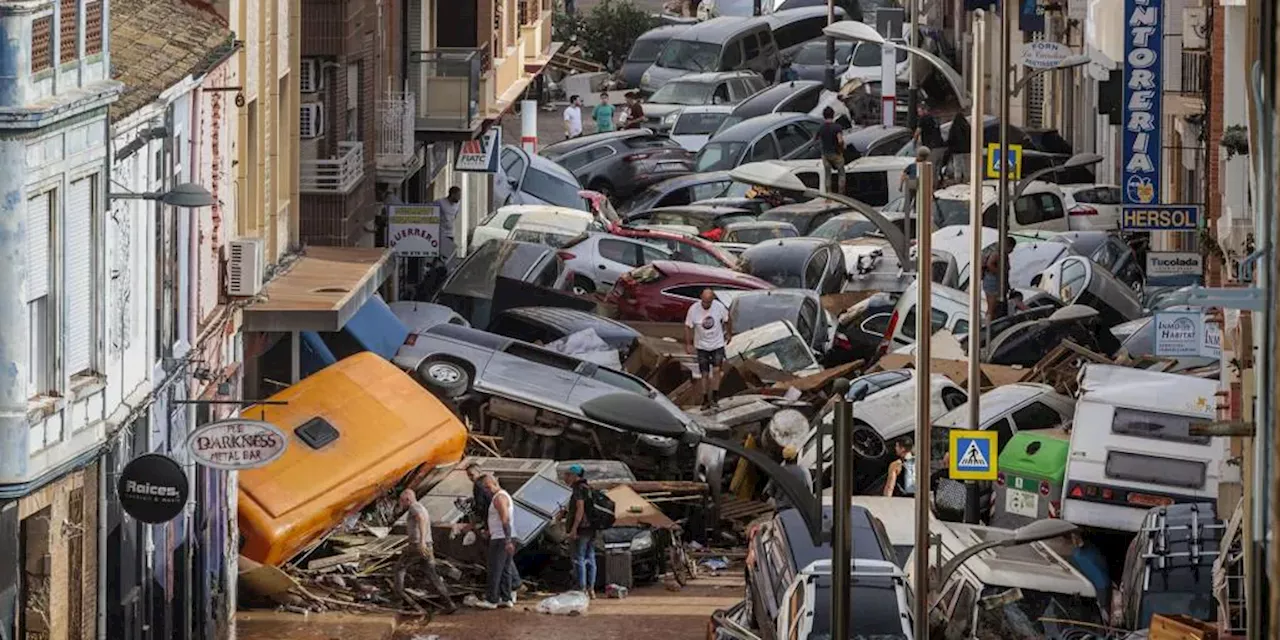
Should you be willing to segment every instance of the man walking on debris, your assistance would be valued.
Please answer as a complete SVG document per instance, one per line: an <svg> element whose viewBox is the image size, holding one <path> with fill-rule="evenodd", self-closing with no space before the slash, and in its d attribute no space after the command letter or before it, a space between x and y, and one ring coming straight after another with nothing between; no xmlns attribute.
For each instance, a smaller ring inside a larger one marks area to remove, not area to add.
<svg viewBox="0 0 1280 640"><path fill-rule="evenodd" d="M580 464L572 464L563 475L563 481L573 489L566 524L566 530L572 549L572 558L578 589L587 594L591 600L595 597L594 588L597 572L594 545L595 532L587 515L586 510L592 499L591 490L585 478L585 470Z"/></svg>
<svg viewBox="0 0 1280 640"><path fill-rule="evenodd" d="M728 310L723 303L717 300L713 291L709 288L702 290L700 302L691 305L686 315L685 328L685 344L687 353L696 353L701 379L704 401L703 408L714 408L719 404L715 394L719 383L718 377L725 357L725 347L731 338L732 330Z"/></svg>
<svg viewBox="0 0 1280 640"><path fill-rule="evenodd" d="M514 562L515 547L517 534L514 528L514 503L509 493L502 489L495 476L485 473L483 482L491 497L488 516L489 541L487 555L487 586L485 600L479 600L471 596L465 601L471 605L482 609L511 608L515 605L515 590L519 587L520 578Z"/></svg>
<svg viewBox="0 0 1280 640"><path fill-rule="evenodd" d="M1004 282L1008 283L1010 257L1016 244L1014 238L1006 238L1003 247L993 245L985 250L982 255L982 287L987 307L986 314L988 323L1004 315L1004 310L997 310L997 302L1001 292L1000 287L1001 278L1000 269L1000 254L1003 250L1004 258Z"/></svg>
<svg viewBox="0 0 1280 640"><path fill-rule="evenodd" d="M422 566L425 574L436 592L444 601L447 613L455 612L457 607L449 596L446 588L437 570L434 555L430 516L426 508L418 502L414 491L407 489L400 494L400 505L407 509L408 519L407 525L408 541L406 545L401 551L395 569L394 587L397 595L403 603L412 602L405 591L404 584L406 573L413 567Z"/></svg>

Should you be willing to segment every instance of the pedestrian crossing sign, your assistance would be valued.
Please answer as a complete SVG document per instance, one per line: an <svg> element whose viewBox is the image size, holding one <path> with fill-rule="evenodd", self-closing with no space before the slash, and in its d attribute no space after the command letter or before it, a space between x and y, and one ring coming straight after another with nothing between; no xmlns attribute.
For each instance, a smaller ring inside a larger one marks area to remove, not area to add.
<svg viewBox="0 0 1280 640"><path fill-rule="evenodd" d="M1002 154L998 143L988 143L986 151L986 157L987 177L991 179L999 179L1004 165L1008 164L1008 175L1010 180L1020 180L1022 176L1022 156L1023 149L1022 145L1009 144L1006 152Z"/></svg>
<svg viewBox="0 0 1280 640"><path fill-rule="evenodd" d="M952 430L949 435L949 464L950 478L954 480L996 480L998 472L997 463L997 433L993 431Z"/></svg>

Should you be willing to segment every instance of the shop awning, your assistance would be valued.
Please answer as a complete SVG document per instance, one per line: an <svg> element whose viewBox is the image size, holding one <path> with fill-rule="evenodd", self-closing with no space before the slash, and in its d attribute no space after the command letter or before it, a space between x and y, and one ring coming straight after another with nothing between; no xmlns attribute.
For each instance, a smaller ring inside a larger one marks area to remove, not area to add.
<svg viewBox="0 0 1280 640"><path fill-rule="evenodd" d="M244 330L266 332L318 331L340 331L392 273L394 266L389 249L373 248L307 247L299 259L265 285L261 294L264 299L251 304L244 310Z"/></svg>

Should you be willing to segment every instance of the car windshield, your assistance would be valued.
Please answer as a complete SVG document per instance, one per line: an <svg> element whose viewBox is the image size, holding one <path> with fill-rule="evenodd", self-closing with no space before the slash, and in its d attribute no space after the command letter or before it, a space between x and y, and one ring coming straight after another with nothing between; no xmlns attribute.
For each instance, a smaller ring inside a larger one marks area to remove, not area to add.
<svg viewBox="0 0 1280 640"><path fill-rule="evenodd" d="M730 115L724 119L719 127L716 131L717 134L728 129L733 126L745 120L744 116L734 115Z"/></svg>
<svg viewBox="0 0 1280 640"><path fill-rule="evenodd" d="M590 210L586 201L580 194L581 186L540 170L530 168L526 173L521 186L522 191L549 204L559 206L581 210Z"/></svg>
<svg viewBox="0 0 1280 640"><path fill-rule="evenodd" d="M1025 589L1009 589L1005 587L987 587L983 592L983 602L993 602L989 607L979 605L977 637L988 638L1058 638L1077 637L1069 630L1076 629L1096 629L1101 627L1103 622L1096 599L1082 596L1042 592ZM1083 625L1073 625L1066 621L1075 621Z"/></svg>
<svg viewBox="0 0 1280 640"><path fill-rule="evenodd" d="M666 84L656 91L646 102L654 104L670 104L690 106L708 104L714 87L706 83L685 81L674 81Z"/></svg>
<svg viewBox="0 0 1280 640"><path fill-rule="evenodd" d="M726 113L686 113L679 117L673 128L672 135L709 135L716 131L727 117Z"/></svg>
<svg viewBox="0 0 1280 640"><path fill-rule="evenodd" d="M745 146L743 142L711 142L704 146L695 159L695 172L706 172L732 169L736 166Z"/></svg>
<svg viewBox="0 0 1280 640"><path fill-rule="evenodd" d="M627 62L652 62L656 60L666 42L665 40L655 39L641 39L636 41L627 58Z"/></svg>
<svg viewBox="0 0 1280 640"><path fill-rule="evenodd" d="M657 65L666 68L690 71L713 71L718 63L722 45L712 43L681 40L676 39L668 42L658 58Z"/></svg>
<svg viewBox="0 0 1280 640"><path fill-rule="evenodd" d="M815 362L812 352L806 344L794 333L784 338L765 345L756 346L741 353L741 359L746 360L754 360L783 371L799 371L813 366Z"/></svg>
<svg viewBox="0 0 1280 640"><path fill-rule="evenodd" d="M935 220L941 220L941 226L947 226L968 225L970 216L969 203L967 200L935 198L935 205L936 211Z"/></svg>
<svg viewBox="0 0 1280 640"><path fill-rule="evenodd" d="M569 234L558 232L541 231L527 228L525 229L516 229L512 233L509 239L519 241L528 242L545 245L554 248L560 248L564 247L572 241L579 238L582 234Z"/></svg>
<svg viewBox="0 0 1280 640"><path fill-rule="evenodd" d="M771 226L731 230L728 238L724 241L750 244L754 244L771 239L796 237L798 234L794 227Z"/></svg>
<svg viewBox="0 0 1280 640"><path fill-rule="evenodd" d="M826 64L826 45L825 41L817 41L804 44L792 59L793 64L808 65L813 65L817 66ZM837 62L847 59L850 53L850 49L848 45L838 43L836 49L836 58Z"/></svg>
<svg viewBox="0 0 1280 640"><path fill-rule="evenodd" d="M850 218L834 218L827 221L811 232L812 236L840 241L862 237L872 233L878 233L878 227L870 221L864 218Z"/></svg>
<svg viewBox="0 0 1280 640"><path fill-rule="evenodd" d="M882 63L882 50L879 45L870 43L859 43L854 50L851 63L851 66L860 67L879 67ZM899 64L907 60L907 50L900 48L896 48L896 59Z"/></svg>
<svg viewBox="0 0 1280 640"><path fill-rule="evenodd" d="M786 320L794 322L799 309L799 298L793 296L771 295L753 295L737 301L731 307L730 322L735 331L742 332L780 320Z"/></svg>

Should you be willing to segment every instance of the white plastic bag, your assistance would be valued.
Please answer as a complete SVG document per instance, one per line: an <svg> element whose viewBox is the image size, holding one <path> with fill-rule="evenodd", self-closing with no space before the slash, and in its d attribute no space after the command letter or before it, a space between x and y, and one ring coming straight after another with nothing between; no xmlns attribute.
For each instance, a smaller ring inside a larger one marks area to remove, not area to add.
<svg viewBox="0 0 1280 640"><path fill-rule="evenodd" d="M536 608L537 612L552 615L581 615L587 611L589 604L589 598L583 591L571 591L545 598L539 602Z"/></svg>

